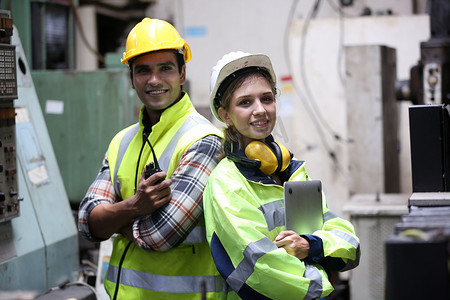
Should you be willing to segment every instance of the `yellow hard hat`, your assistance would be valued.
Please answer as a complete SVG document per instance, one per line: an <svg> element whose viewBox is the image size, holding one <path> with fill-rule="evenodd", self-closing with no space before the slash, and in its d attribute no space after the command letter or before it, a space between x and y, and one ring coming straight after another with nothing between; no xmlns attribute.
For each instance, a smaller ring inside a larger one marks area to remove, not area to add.
<svg viewBox="0 0 450 300"><path fill-rule="evenodd" d="M191 58L191 51L189 46L184 39L180 36L178 32L172 25L165 21L157 19L145 18L133 28L128 35L126 43L126 50L123 54L122 63L128 65L128 61L132 58L144 53L166 49L178 49L184 56L186 64Z"/></svg>

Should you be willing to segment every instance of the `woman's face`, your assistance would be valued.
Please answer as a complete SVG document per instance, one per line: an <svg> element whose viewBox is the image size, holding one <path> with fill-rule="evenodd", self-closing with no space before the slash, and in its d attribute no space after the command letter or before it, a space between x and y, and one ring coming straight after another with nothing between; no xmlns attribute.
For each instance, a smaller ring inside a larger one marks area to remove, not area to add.
<svg viewBox="0 0 450 300"><path fill-rule="evenodd" d="M233 92L228 109L219 108L218 113L227 125L235 127L243 136L244 147L253 140L262 140L271 134L276 122L276 108L275 97L270 84L263 76L253 75L248 78Z"/></svg>

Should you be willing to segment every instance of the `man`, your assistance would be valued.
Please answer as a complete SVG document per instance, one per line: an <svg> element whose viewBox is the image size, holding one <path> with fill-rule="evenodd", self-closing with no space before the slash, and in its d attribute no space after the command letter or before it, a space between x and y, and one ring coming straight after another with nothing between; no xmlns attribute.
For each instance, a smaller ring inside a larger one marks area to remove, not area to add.
<svg viewBox="0 0 450 300"><path fill-rule="evenodd" d="M112 299L200 299L201 294L209 299L218 298L222 292L222 280L215 267L205 236L202 202L202 193L210 173L217 163L216 159L221 143L221 132L195 110L187 94L182 89L186 76L185 64L191 57L189 45L183 40L173 26L162 20L145 18L129 32L122 62L130 66L130 78L132 85L143 104L139 117L139 122L119 132L111 141L100 171L80 205L79 214L79 230L81 235L90 240L101 241L110 238L113 234L118 233L113 242L113 249L104 285L107 292ZM152 171L147 178L145 174L146 166Z"/></svg>

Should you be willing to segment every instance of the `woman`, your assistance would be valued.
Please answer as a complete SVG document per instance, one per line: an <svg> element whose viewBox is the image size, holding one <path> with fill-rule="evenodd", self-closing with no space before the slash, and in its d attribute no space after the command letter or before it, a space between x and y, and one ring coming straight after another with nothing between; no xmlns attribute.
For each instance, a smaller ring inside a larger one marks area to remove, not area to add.
<svg viewBox="0 0 450 300"><path fill-rule="evenodd" d="M229 298L258 299L313 299L327 296L333 289L326 272L347 270L356 267L359 261L359 241L351 223L334 215L323 200L323 211L324 223L322 229L308 235L299 235L292 231L287 231L284 222L283 182L288 181L310 180L303 162L291 158L289 151L280 144L274 143L271 133L276 123L276 77L269 59L266 55L253 55L241 52L233 52L224 56L213 69L211 80L211 110L215 117L226 124L224 144L220 162L211 174L203 196L207 236L216 266L230 288Z"/></svg>

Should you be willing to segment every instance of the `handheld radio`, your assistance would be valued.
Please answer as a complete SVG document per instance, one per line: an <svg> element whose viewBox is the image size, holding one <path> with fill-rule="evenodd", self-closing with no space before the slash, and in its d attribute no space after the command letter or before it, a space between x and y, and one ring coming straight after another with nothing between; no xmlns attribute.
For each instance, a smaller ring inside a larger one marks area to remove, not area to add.
<svg viewBox="0 0 450 300"><path fill-rule="evenodd" d="M154 162L150 162L145 168L145 179L149 178L152 175L158 172L160 172L162 171L159 166L154 150L152 146L148 140L147 136L144 132L144 138L145 140L149 145L151 149L153 156Z"/></svg>

